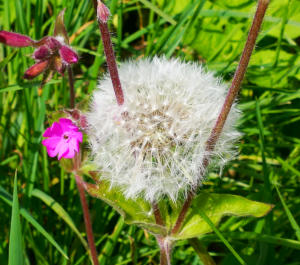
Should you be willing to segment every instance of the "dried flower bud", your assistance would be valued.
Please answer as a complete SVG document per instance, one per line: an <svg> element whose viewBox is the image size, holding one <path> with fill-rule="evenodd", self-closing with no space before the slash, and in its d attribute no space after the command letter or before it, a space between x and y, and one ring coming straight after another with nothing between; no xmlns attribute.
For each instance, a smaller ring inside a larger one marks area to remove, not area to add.
<svg viewBox="0 0 300 265"><path fill-rule="evenodd" d="M34 42L32 39L27 36L21 34L5 31L0 31L0 42L7 45L14 47L25 47L32 46Z"/></svg>

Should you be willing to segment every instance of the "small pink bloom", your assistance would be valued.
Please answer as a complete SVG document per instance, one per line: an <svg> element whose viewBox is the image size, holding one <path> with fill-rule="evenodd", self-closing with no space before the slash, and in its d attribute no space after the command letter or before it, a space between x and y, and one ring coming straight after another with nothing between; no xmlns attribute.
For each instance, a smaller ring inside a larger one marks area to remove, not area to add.
<svg viewBox="0 0 300 265"><path fill-rule="evenodd" d="M48 154L50 157L54 157L58 154L58 161L62 158L73 158L76 152L79 152L79 145L82 141L83 136L76 125L69 119L64 118L60 118L58 122L54 122L50 128L47 128L42 137L49 137L41 142L47 149Z"/></svg>
<svg viewBox="0 0 300 265"><path fill-rule="evenodd" d="M59 49L59 53L61 57L66 64L70 64L77 63L78 61L78 57L77 53L72 50L72 49L67 46L64 45Z"/></svg>
<svg viewBox="0 0 300 265"><path fill-rule="evenodd" d="M32 46L34 42L32 39L27 36L20 34L12 32L4 31L1 30L0 33L0 42L10 46L17 47L25 47Z"/></svg>

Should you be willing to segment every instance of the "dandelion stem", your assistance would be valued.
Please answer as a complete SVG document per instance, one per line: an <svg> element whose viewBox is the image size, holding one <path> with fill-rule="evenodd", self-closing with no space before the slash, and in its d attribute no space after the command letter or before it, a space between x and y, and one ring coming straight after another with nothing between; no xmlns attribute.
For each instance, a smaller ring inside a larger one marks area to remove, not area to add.
<svg viewBox="0 0 300 265"><path fill-rule="evenodd" d="M171 242L170 242L164 238L157 236L156 238L159 246L160 248L160 265L171 265Z"/></svg>
<svg viewBox="0 0 300 265"><path fill-rule="evenodd" d="M231 108L237 96L239 91L247 68L249 63L250 58L254 48L255 44L266 10L270 0L259 0L256 12L252 24L251 28L249 32L247 41L244 48L239 64L236 71L230 88L222 108L215 125L206 143L206 150L208 155L205 156L203 160L203 168L199 174L204 174L205 170L209 164L210 156L211 151L213 151L222 131L223 128ZM190 191L173 228L171 233L176 234L179 230L184 220L187 212L189 208L194 197L194 191Z"/></svg>
<svg viewBox="0 0 300 265"><path fill-rule="evenodd" d="M157 203L158 202L154 202L153 204L152 202L152 206L156 222L156 224L163 226L164 225L164 221L163 221L159 207Z"/></svg>
<svg viewBox="0 0 300 265"><path fill-rule="evenodd" d="M97 256L98 256L97 253L94 241L93 233L90 215L87 202L86 200L85 193L84 185L82 179L79 175L76 174L75 176L76 182L80 197L82 207L84 216L84 219L87 236L93 262L94 265L99 265L99 262Z"/></svg>
<svg viewBox="0 0 300 265"><path fill-rule="evenodd" d="M107 21L109 17L109 11L105 5L99 0L98 1L98 3L96 11L97 13L97 18L102 38L103 45L109 71L113 86L117 101L118 104L121 105L124 103L124 96L119 77L116 61L113 49L109 31L107 23Z"/></svg>

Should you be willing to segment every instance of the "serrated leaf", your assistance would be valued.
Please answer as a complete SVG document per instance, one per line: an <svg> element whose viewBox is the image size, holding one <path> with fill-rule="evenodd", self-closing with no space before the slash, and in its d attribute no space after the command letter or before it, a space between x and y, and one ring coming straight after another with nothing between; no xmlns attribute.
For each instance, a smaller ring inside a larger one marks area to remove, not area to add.
<svg viewBox="0 0 300 265"><path fill-rule="evenodd" d="M102 181L96 184L90 184L86 183L86 189L90 195L100 199L104 201L111 206L117 211L124 217L124 221L128 224L135 224L139 226L148 230L153 233L162 235L166 235L166 228L160 226L155 223L155 219L153 214L151 204L145 201L141 198L137 198L136 200L130 199L126 199L122 192L118 188L112 187L105 181Z"/></svg>
<svg viewBox="0 0 300 265"><path fill-rule="evenodd" d="M249 200L240 196L227 194L215 194L201 193L194 199L181 228L177 234L171 236L175 240L193 238L213 231L211 227L201 216L202 216L201 212L204 212L206 216L210 219L215 226L217 226L223 217L230 215L244 217L246 216L261 217L267 214L273 207L273 205ZM176 220L181 207L178 206L172 214L172 220Z"/></svg>

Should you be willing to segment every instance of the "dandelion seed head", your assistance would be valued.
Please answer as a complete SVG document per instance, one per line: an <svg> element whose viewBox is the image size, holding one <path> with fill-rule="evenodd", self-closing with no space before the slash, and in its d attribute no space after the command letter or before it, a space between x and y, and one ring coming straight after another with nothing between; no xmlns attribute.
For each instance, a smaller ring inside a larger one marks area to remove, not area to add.
<svg viewBox="0 0 300 265"><path fill-rule="evenodd" d="M217 119L226 96L227 88L223 83L210 72L206 72L201 65L194 63L185 63L175 59L155 58L151 60L130 61L122 64L119 70L120 79L124 92L125 100L122 106L116 105L112 84L108 75L100 82L99 87L94 93L90 111L87 113L88 131L93 159L101 174L101 178L107 179L114 186L119 186L127 198L143 197L149 201L158 200L165 196L175 201L180 194L186 194L188 190L202 183L205 177L202 171L204 167L202 160L207 153L205 149L206 142ZM221 167L235 155L234 144L240 135L235 128L235 123L239 116L239 112L234 104L227 120L223 131L214 150L210 154L212 158L212 165L217 168Z"/></svg>

